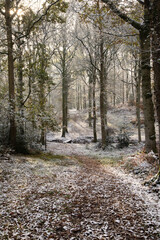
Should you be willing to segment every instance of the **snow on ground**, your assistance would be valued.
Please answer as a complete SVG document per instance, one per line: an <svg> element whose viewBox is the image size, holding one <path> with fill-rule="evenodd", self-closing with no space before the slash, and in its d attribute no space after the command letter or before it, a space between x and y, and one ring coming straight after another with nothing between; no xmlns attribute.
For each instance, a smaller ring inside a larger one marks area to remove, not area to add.
<svg viewBox="0 0 160 240"><path fill-rule="evenodd" d="M88 144L79 144L67 143L63 144L63 143L52 142L52 140L57 139L61 139L61 132L56 132L54 133L48 133L47 138L48 141L47 146L47 150L52 152L53 154L72 155L88 155L102 157L108 156L115 157L132 154L139 150L143 148L144 143L138 144L138 142L134 144L130 144L128 148L121 149L117 149L116 144L113 144L110 146L104 151L97 147L97 144L92 143ZM116 135L120 132L120 128L125 127L126 131L132 140L138 140L137 131L137 127L130 122L135 118L136 113L135 111L135 107L119 107L109 110L107 116L108 122L108 126L114 130ZM65 137L64 142L71 139L91 137L93 136L93 130L88 125L87 117L88 117L86 112L82 112L72 109L69 113L68 134L66 134L66 139ZM100 125L100 120L98 117L97 124L97 135L99 139L101 138ZM144 140L144 131L142 127L142 140Z"/></svg>
<svg viewBox="0 0 160 240"><path fill-rule="evenodd" d="M125 185L129 185L132 192L133 193L140 197L144 202L145 207L146 205L146 210L152 217L151 216L152 220L154 219L156 225L158 223L160 228L160 197L155 193L151 193L149 187L142 184L142 180L139 178L135 178L135 174L134 176L133 173L126 173L121 169L111 168L111 172L121 179L121 180ZM158 218L155 217L157 216Z"/></svg>
<svg viewBox="0 0 160 240"><path fill-rule="evenodd" d="M0 216L1 220L0 229L0 239L19 240L43 240L45 239L60 240L127 240L131 239L140 240L160 240L160 226L159 217L157 209L159 204L156 198L152 195L146 200L139 190L139 185L132 179L128 179L125 175L119 174L110 168L106 168L96 160L91 158L82 156L72 157L49 156L45 154L41 156L16 156L5 158L1 156L0 183Z"/></svg>
<svg viewBox="0 0 160 240"><path fill-rule="evenodd" d="M118 149L114 146L110 146L104 151L100 150L95 143L80 144L51 142L55 138L61 139L60 133L48 134L47 150L55 155L46 153L35 156L0 156L0 239L19 240L108 240L160 240L160 214L159 210L160 204L158 197L147 188L142 186L140 181L131 175L125 174L122 170L107 166L103 164L103 158L121 159L123 156L130 155L140 150L144 144L132 144L128 148ZM135 116L134 109L128 110L122 108L111 110L108 114L109 125L118 131L119 127L123 125L128 126L128 130L132 137L136 135L136 128L129 123ZM66 136L66 140L79 137L92 136L92 130L88 126L86 113L82 116L76 110L69 113L71 118L69 125L69 135ZM99 134L100 137L100 127L98 124Z"/></svg>
<svg viewBox="0 0 160 240"><path fill-rule="evenodd" d="M101 157L109 157L122 158L123 156L130 155L135 153L139 150L140 152L141 148L142 150L143 144L133 145L128 148L119 149L115 148L111 148L109 147L108 149L102 150L97 147L96 148L97 144L92 143L88 144L78 144L70 143L72 144L65 143L48 142L47 145L47 151L48 151L54 154L62 155L66 155L70 156L79 155Z"/></svg>
<svg viewBox="0 0 160 240"><path fill-rule="evenodd" d="M137 135L138 131L136 125L133 125L131 122L136 119L136 110L134 106L132 107L124 106L122 107L117 107L113 109L108 110L107 117L108 126L114 130L118 133L122 127L125 128L126 132L130 135L131 139L135 138ZM68 131L67 138L69 138L73 139L77 137L93 136L93 130L88 125L88 113L85 111L78 111L75 109L70 109L69 112ZM99 139L101 136L100 118L100 114L98 112L97 115L97 135ZM56 138L57 137L61 137L61 132L57 132L49 136L50 141L52 137ZM142 134L142 141L144 138L144 132L143 125L141 130Z"/></svg>

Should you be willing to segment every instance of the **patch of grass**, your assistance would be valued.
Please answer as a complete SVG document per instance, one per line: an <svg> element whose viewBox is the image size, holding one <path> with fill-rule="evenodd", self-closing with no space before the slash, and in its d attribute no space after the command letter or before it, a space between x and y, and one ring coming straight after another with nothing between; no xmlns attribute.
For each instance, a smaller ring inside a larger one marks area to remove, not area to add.
<svg viewBox="0 0 160 240"><path fill-rule="evenodd" d="M39 158L46 161L50 161L53 160L53 161L58 159L63 160L67 157L66 156L60 155L54 155L50 153L43 153L43 152L32 156L38 158Z"/></svg>
<svg viewBox="0 0 160 240"><path fill-rule="evenodd" d="M107 157L106 159L106 157L102 159L100 159L101 164L103 165L118 166L120 165L123 159L123 157L121 156L117 157Z"/></svg>
<svg viewBox="0 0 160 240"><path fill-rule="evenodd" d="M61 166L65 166L68 167L66 166L76 165L76 161L70 157L62 155L54 155L51 153L46 153L42 152L37 154L32 155L28 155L29 159L33 158L35 160L41 159L42 160L46 163L53 164Z"/></svg>

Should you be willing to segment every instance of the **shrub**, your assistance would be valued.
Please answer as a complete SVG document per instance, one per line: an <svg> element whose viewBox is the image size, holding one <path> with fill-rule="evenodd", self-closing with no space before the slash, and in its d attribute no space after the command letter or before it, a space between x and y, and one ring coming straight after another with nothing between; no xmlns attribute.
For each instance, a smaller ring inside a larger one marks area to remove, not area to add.
<svg viewBox="0 0 160 240"><path fill-rule="evenodd" d="M120 133L118 136L117 141L118 139L118 148L122 148L130 146L129 145L129 141L130 143L129 137L127 133L124 128L121 128Z"/></svg>

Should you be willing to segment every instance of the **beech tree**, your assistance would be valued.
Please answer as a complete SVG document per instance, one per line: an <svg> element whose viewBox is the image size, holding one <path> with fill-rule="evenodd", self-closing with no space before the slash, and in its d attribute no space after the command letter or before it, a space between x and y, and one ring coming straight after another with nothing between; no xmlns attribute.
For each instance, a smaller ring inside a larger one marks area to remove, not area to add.
<svg viewBox="0 0 160 240"><path fill-rule="evenodd" d="M32 30L43 20L45 16L49 16L47 12L51 11L55 13L54 17L50 20L56 22L61 18L59 15L60 12L65 12L68 5L60 0L55 1L50 3L50 2L46 3L37 13L28 14L26 19L24 15L23 22L23 28L21 28L21 23L17 17L19 12L22 6L22 0L3 0L0 4L0 12L1 16L5 21L5 27L7 43L8 70L8 74L9 110L9 143L12 148L16 150L17 135L17 131L16 120L17 122L16 116L17 112L16 105L16 99L15 97L18 92L18 98L17 98L19 114L20 115L18 124L20 125L20 134L23 135L24 133L23 124L22 122L24 109L23 108L26 101L23 98L23 91L24 91L23 87L24 83L23 62L24 59L22 57L24 48L22 48L23 43L29 36ZM18 89L15 89L15 82L16 76L18 79ZM14 22L18 19L18 22ZM16 74L16 69L17 71L17 77Z"/></svg>
<svg viewBox="0 0 160 240"><path fill-rule="evenodd" d="M121 10L110 0L102 0L113 12L126 22L131 25L139 32L140 45L141 49L141 64L142 84L142 88L143 104L144 108L145 130L145 148L147 152L152 151L150 150L156 151L156 143L155 130L154 121L155 123L154 115L154 111L152 99L151 83L150 70L151 66L150 65L150 22L149 1L147 0L142 1L138 1L142 5L143 5L144 14L144 18L143 23L137 21L129 17L125 12Z"/></svg>
<svg viewBox="0 0 160 240"><path fill-rule="evenodd" d="M9 94L9 119L10 123L9 140L11 147L15 148L16 146L16 132L15 113L15 86L14 67L13 47L12 22L14 17L15 16L11 14L11 10L13 7L14 1L9 0L5 0L0 6L1 7L0 12L4 17L5 19L5 27L7 38L7 46L8 66L8 74ZM18 4L19 1L15 2ZM4 10L3 8L4 6Z"/></svg>
<svg viewBox="0 0 160 240"><path fill-rule="evenodd" d="M151 0L150 3L151 14L152 18L151 17L152 35L152 53L153 61L154 79L154 83L156 102L157 118L159 130L159 167L160 165L160 1L158 0ZM160 182L160 166L159 168L157 182Z"/></svg>
<svg viewBox="0 0 160 240"><path fill-rule="evenodd" d="M66 22L58 26L61 28L57 32L55 39L55 45L54 43L55 48L54 52L53 61L52 63L58 72L58 75L60 75L61 82L61 86L62 106L62 133L61 137L65 137L68 132L68 104L69 88L71 83L72 67L72 62L75 55L76 49L76 44L73 38L71 32L74 30L71 30L68 23L66 18Z"/></svg>
<svg viewBox="0 0 160 240"><path fill-rule="evenodd" d="M110 28L111 23L108 16L107 20L105 19L107 15L106 12L107 11L99 1L94 1L93 5L92 3L88 4L88 3L85 5L83 14L79 14L83 22L87 22L93 27L94 37L93 37L95 41L96 42L92 43L95 49L96 50L92 51L91 42L88 47L83 39L79 39L83 45L85 47L90 59L90 62L92 66L92 74L90 74L90 85L92 84L94 90L95 88L95 80L96 74L98 75L99 83L99 95L100 109L101 131L102 147L104 150L107 144L107 83L108 71L112 56L110 49L112 45L113 39L113 37L110 37L105 34L105 30ZM104 28L106 23L108 23L108 28ZM95 108L95 102L93 99L93 108ZM96 117L95 112L93 112L94 118L95 119ZM95 137L95 141L96 139L95 131L93 131ZM94 119L94 127L96 123ZM94 95L95 95L93 92L93 98L95 98ZM95 55L95 51L97 52ZM94 77L94 79L91 78Z"/></svg>

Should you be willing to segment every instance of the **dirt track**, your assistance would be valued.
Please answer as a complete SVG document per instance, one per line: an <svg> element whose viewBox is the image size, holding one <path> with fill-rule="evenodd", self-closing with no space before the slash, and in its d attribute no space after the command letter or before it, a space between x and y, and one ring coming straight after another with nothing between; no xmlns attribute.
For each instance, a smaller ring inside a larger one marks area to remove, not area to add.
<svg viewBox="0 0 160 240"><path fill-rule="evenodd" d="M74 157L54 157L53 159L43 156L43 160L38 157L36 158L12 157L12 159L5 160L1 159L1 167L0 210L1 225L0 226L0 239L31 239L35 240L42 239L55 239L59 240L68 239L72 240L76 239L85 240L101 239L116 240L141 240L145 239L150 240L160 240L160 235L158 210L155 206L151 207L144 199L131 191L130 185L123 182L121 178L115 175L110 168L105 168L96 160L84 156Z"/></svg>

